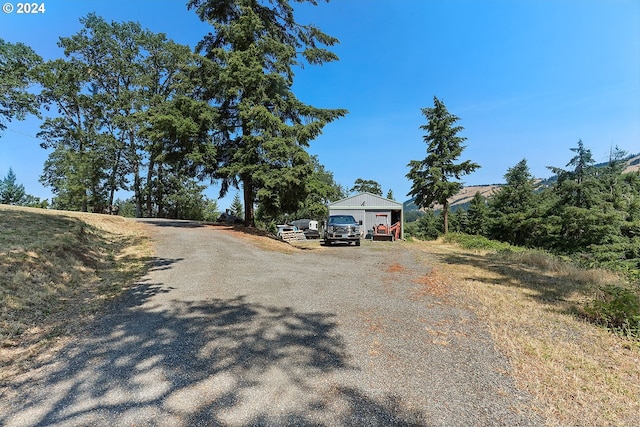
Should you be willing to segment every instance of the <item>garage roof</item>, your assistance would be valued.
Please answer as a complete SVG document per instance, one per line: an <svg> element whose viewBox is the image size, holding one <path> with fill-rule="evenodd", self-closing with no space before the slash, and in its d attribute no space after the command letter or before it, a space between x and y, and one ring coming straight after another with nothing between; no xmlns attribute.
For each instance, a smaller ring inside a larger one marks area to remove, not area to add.
<svg viewBox="0 0 640 427"><path fill-rule="evenodd" d="M366 209L402 209L403 205L398 202L369 193L359 193L359 194L342 199L332 203L328 206L337 208Z"/></svg>

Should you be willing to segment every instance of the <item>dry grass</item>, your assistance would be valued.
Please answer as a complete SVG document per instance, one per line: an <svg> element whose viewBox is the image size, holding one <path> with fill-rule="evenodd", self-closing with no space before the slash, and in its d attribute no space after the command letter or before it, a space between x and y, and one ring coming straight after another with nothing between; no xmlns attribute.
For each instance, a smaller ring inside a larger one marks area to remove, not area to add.
<svg viewBox="0 0 640 427"><path fill-rule="evenodd" d="M36 358L61 345L102 308L105 303L121 293L134 279L143 273L152 250L140 225L120 217L26 208L0 205L0 380L29 367Z"/></svg>
<svg viewBox="0 0 640 427"><path fill-rule="evenodd" d="M591 426L616 425L640 425L640 346L583 321L573 314L575 306L582 303L594 285L619 280L610 273L597 270L582 270L542 255L513 255L507 258L492 254L466 251L440 242L420 242L410 244L411 248L435 254L439 260L437 278L425 278L425 285L435 291L432 284L437 283L437 292L442 293L442 278L446 278L446 290L458 301L462 301L487 324L500 351L510 359L518 387L528 392L534 399L534 408L544 416L550 426L570 425Z"/></svg>

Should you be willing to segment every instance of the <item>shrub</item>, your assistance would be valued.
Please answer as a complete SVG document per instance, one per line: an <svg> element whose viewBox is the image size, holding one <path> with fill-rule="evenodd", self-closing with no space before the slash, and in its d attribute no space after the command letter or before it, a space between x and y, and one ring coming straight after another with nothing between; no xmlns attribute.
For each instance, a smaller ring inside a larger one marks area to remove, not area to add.
<svg viewBox="0 0 640 427"><path fill-rule="evenodd" d="M640 339L640 292L636 289L631 289L614 285L608 285L599 288L596 298L585 306L585 312L588 319L594 323L598 324L635 339Z"/></svg>

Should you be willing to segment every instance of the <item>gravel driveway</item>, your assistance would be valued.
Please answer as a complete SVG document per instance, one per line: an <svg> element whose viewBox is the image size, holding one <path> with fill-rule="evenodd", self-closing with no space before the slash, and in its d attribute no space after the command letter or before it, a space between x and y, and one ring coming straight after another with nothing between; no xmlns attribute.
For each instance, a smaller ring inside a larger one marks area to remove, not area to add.
<svg viewBox="0 0 640 427"><path fill-rule="evenodd" d="M518 392L509 376L509 363L496 352L488 333L470 312L428 293L416 279L429 273L431 260L402 243L366 242L360 247L330 247L287 254L261 249L227 231L184 221L145 220L158 246L153 269L75 344L64 349L54 361L20 378L0 393L0 425L13 426L49 425L72 426L104 425L135 426L395 426L543 425L543 421L530 411L527 397Z"/></svg>

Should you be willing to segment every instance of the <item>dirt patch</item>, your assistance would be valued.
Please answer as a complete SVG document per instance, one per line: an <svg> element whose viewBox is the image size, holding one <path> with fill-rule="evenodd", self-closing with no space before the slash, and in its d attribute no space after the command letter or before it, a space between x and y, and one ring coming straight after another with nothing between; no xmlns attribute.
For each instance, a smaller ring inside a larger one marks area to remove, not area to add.
<svg viewBox="0 0 640 427"><path fill-rule="evenodd" d="M412 296L415 298L420 298L426 296L433 296L441 299L445 299L450 296L450 282L440 271L434 268L429 273L418 278L415 282L421 286L414 291Z"/></svg>
<svg viewBox="0 0 640 427"><path fill-rule="evenodd" d="M405 267L398 263L391 263L393 264L389 265L385 271L389 273L399 272L403 272L406 271Z"/></svg>

